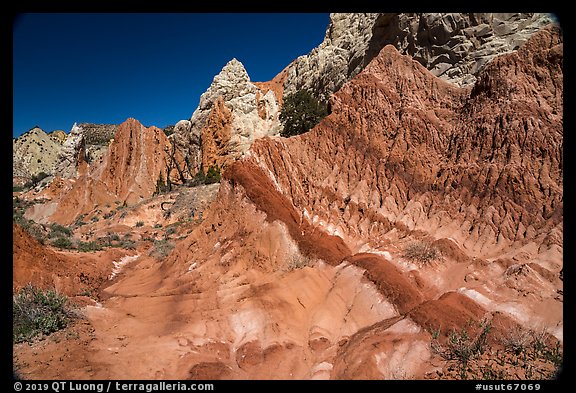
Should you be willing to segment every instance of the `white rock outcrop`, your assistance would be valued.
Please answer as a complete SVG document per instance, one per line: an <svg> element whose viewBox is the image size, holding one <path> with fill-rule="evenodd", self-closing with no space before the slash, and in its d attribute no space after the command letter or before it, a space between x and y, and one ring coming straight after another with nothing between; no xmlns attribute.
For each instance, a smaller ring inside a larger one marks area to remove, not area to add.
<svg viewBox="0 0 576 393"><path fill-rule="evenodd" d="M202 131L206 126L216 102L222 99L224 106L230 111L229 137L225 142L228 146L223 150L232 158L237 158L247 151L255 139L270 135L277 135L281 128L278 118L279 112L279 105L273 92L269 91L265 94L254 84L250 80L249 76L241 62L234 58L225 65L219 74L215 76L211 85L201 96L199 104L189 120L181 120L175 125L173 137L180 148L186 152L191 167L198 169L202 160Z"/></svg>
<svg viewBox="0 0 576 393"><path fill-rule="evenodd" d="M62 147L54 170L54 174L63 178L74 178L77 174L77 168L79 160L85 160L85 142L83 129L75 123L71 129Z"/></svg>
<svg viewBox="0 0 576 393"><path fill-rule="evenodd" d="M461 86L475 84L477 73L494 57L515 50L534 33L553 20L552 15L532 13L419 13L369 13L330 14L330 21L323 42L308 54L300 57L290 65L287 78L284 85L284 94L289 94L301 89L312 91L320 98L324 100L362 70L379 52L386 45L392 44L402 53L412 56L435 75Z"/></svg>

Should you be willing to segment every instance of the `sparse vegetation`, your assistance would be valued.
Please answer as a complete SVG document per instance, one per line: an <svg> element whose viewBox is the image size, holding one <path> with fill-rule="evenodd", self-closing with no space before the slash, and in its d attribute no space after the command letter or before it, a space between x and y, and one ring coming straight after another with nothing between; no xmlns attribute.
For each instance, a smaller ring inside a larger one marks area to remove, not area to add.
<svg viewBox="0 0 576 393"><path fill-rule="evenodd" d="M28 189L34 187L40 183L40 181L41 181L50 175L44 172L41 172L37 174L32 176L30 181L25 184L24 183L24 188Z"/></svg>
<svg viewBox="0 0 576 393"><path fill-rule="evenodd" d="M125 238L117 243L112 245L112 247L122 248L125 249L132 250L136 249L136 242L125 237Z"/></svg>
<svg viewBox="0 0 576 393"><path fill-rule="evenodd" d="M99 251L103 248L94 241L87 242L79 241L78 242L76 247L78 251L83 252Z"/></svg>
<svg viewBox="0 0 576 393"><path fill-rule="evenodd" d="M159 176L156 183L156 187L155 191L153 195L157 195L165 193L168 189L167 183L164 179L162 171L160 171Z"/></svg>
<svg viewBox="0 0 576 393"><path fill-rule="evenodd" d="M445 346L440 345L436 339L433 339L432 346L433 350L445 359L451 361L455 361L458 366L461 378L465 379L469 361L476 358L486 350L487 336L491 328L491 323L483 319L479 324L479 332L472 336L470 332L473 322L468 323L468 329L463 329L459 332L453 330L449 334L448 340Z"/></svg>
<svg viewBox="0 0 576 393"><path fill-rule="evenodd" d="M220 167L217 165L213 165L208 168L205 174L203 169L201 168L192 179L189 183L191 187L202 185L207 185L217 183L221 181L221 176Z"/></svg>
<svg viewBox="0 0 576 393"><path fill-rule="evenodd" d="M67 238L63 237L59 237L54 240L53 240L51 244L55 247L62 249L69 249L73 248L73 244L71 240Z"/></svg>
<svg viewBox="0 0 576 393"><path fill-rule="evenodd" d="M459 332L451 331L445 344L441 344L436 331L432 331L431 349L446 360L448 373L452 371L456 373L453 377L464 379L525 379L530 380L555 378L562 365L563 359L563 353L559 342L547 334L545 330L538 331L530 330L525 330L519 327L512 329L499 339L499 343L492 341L492 345L488 346L488 335L491 329L491 324L484 320L475 327L471 321L466 328Z"/></svg>
<svg viewBox="0 0 576 393"><path fill-rule="evenodd" d="M176 244L166 239L160 240L154 240L154 244L152 249L148 255L155 257L159 259L164 259L174 248Z"/></svg>
<svg viewBox="0 0 576 393"><path fill-rule="evenodd" d="M221 178L220 170L219 166L215 165L217 166L210 166L206 174L205 180L205 184L212 184L220 182Z"/></svg>
<svg viewBox="0 0 576 393"><path fill-rule="evenodd" d="M61 225L57 223L53 223L49 226L51 230L51 232L50 237L63 236L72 236L72 231L68 228Z"/></svg>
<svg viewBox="0 0 576 393"><path fill-rule="evenodd" d="M285 97L279 118L284 127L281 132L281 136L288 137L301 134L308 131L321 121L328 113L327 105L321 103L309 92L305 90L300 90Z"/></svg>
<svg viewBox="0 0 576 393"><path fill-rule="evenodd" d="M18 294L13 296L13 343L26 342L30 342L35 338L42 335L48 335L66 327L71 317L71 312L66 308L67 298L53 290L43 290L36 288L29 284L21 289Z"/></svg>
<svg viewBox="0 0 576 393"><path fill-rule="evenodd" d="M165 236L168 237L173 234L176 233L177 230L175 226L171 226L166 229Z"/></svg>
<svg viewBox="0 0 576 393"><path fill-rule="evenodd" d="M86 214L80 214L76 219L74 225L74 226L79 227L87 224L82 220L85 218Z"/></svg>
<svg viewBox="0 0 576 393"><path fill-rule="evenodd" d="M303 268L310 265L311 264L311 260L309 257L302 255L298 253L294 253L291 257L290 256L285 267L286 272L287 271L292 271L294 270Z"/></svg>
<svg viewBox="0 0 576 393"><path fill-rule="evenodd" d="M423 241L416 241L408 244L405 248L402 256L410 261L418 263L421 265L425 265L430 263L441 258L441 254L439 250L433 246Z"/></svg>

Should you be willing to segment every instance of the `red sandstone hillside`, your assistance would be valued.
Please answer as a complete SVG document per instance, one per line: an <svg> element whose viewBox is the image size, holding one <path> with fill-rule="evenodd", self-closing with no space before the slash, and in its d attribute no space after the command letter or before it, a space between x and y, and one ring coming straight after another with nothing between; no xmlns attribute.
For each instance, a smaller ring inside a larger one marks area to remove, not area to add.
<svg viewBox="0 0 576 393"><path fill-rule="evenodd" d="M139 251L139 258L111 285L104 289L102 306L84 308L94 336L71 343L73 355L64 355L58 344L47 343L40 362L24 347L17 347L16 356L24 376L48 378L215 379L395 379L455 377L431 347L435 334L444 341L453 329L457 331L483 319L491 320L490 345L498 346L502 337L525 329L546 329L549 342L563 341L562 257L563 245L563 44L558 28L550 27L536 34L516 52L496 58L479 75L474 88L460 88L443 81L389 45L383 49L366 68L331 97L332 113L310 132L294 138L265 138L255 142L245 157L229 165L215 200L191 233L177 243L171 254L160 260ZM148 156L138 144L146 130L131 120L119 129L116 140L124 141L91 176L78 180L68 200L89 210L98 202L91 197L100 183L117 196L151 195L149 183L136 181L127 186L120 180L137 179ZM422 265L407 258L404 251L414 242L430 244L443 256ZM525 370L506 369L508 379L526 378Z"/></svg>
<svg viewBox="0 0 576 393"><path fill-rule="evenodd" d="M87 170L83 171L79 178L71 180L62 180L56 179L46 191L37 196L46 196L52 201L38 206L29 214L30 218L51 221L66 225L71 224L81 214L87 214L97 208L104 209L106 205L110 206L117 202L127 205L132 205L152 196L156 188L156 183L161 172L166 180L166 163L169 157L165 149L170 149L170 142L162 130L154 126L147 128L134 119L130 118L120 125L105 155ZM177 157L181 166L183 162Z"/></svg>

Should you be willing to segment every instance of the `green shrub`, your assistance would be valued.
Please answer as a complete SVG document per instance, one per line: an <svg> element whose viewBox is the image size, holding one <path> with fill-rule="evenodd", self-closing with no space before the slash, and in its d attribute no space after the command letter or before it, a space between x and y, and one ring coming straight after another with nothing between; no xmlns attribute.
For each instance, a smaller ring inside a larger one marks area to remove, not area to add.
<svg viewBox="0 0 576 393"><path fill-rule="evenodd" d="M97 251L102 250L102 247L98 245L95 241L87 242L79 241L77 245L78 252L79 251L84 252Z"/></svg>
<svg viewBox="0 0 576 393"><path fill-rule="evenodd" d="M58 248L63 249L68 249L72 248L73 245L70 239L62 237L60 237L52 241L52 245Z"/></svg>
<svg viewBox="0 0 576 393"><path fill-rule="evenodd" d="M54 237L61 236L59 237L66 236L70 236L72 235L72 231L68 228L56 223L52 223L51 225L50 223L50 228L51 232L50 237Z"/></svg>
<svg viewBox="0 0 576 393"><path fill-rule="evenodd" d="M285 97L279 118L284 127L280 134L283 138L301 134L309 130L319 123L328 113L327 105L321 103L309 92L305 90L300 90Z"/></svg>
<svg viewBox="0 0 576 393"><path fill-rule="evenodd" d="M205 184L212 184L220 182L221 178L220 168L217 166L210 166L206 174L205 179Z"/></svg>
<svg viewBox="0 0 576 393"><path fill-rule="evenodd" d="M167 183L164 179L163 177L163 173L161 171L157 180L156 187L155 191L153 195L157 195L162 194L166 192L168 188Z"/></svg>
<svg viewBox="0 0 576 393"><path fill-rule="evenodd" d="M114 247L121 248L125 249L132 250L136 249L136 242L132 240L125 239L112 246Z"/></svg>
<svg viewBox="0 0 576 393"><path fill-rule="evenodd" d="M29 283L27 286L21 289L17 295L13 296L13 342L17 343L25 341L30 341L40 335L48 335L66 327L70 318L70 314L66 308L67 298L53 290L43 290L35 288Z"/></svg>
<svg viewBox="0 0 576 393"><path fill-rule="evenodd" d="M172 242L171 242L166 239L161 239L163 240L154 240L154 246L152 250L150 251L149 255L155 257L159 259L163 259L164 258L172 251L175 246L176 245Z"/></svg>

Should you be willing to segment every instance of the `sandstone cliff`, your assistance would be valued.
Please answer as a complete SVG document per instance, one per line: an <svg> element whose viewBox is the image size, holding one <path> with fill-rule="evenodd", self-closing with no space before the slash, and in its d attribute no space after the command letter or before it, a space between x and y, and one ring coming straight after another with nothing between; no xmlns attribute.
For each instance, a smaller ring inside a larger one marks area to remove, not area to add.
<svg viewBox="0 0 576 393"><path fill-rule="evenodd" d="M93 164L75 180L60 184L58 192L48 204L38 206L29 213L29 217L36 217L48 221L53 221L67 225L73 222L78 215L88 213L97 206L109 205L116 200L128 205L132 205L152 195L156 188L156 183L161 172L166 180L166 163L169 158L170 143L163 131L156 127L146 128L134 119L129 119L120 125L102 160Z"/></svg>
<svg viewBox="0 0 576 393"><path fill-rule="evenodd" d="M278 120L279 107L277 97L272 88L263 93L250 79L243 65L237 59L232 59L223 68L219 74L215 76L210 88L201 96L199 105L189 120L178 121L174 129L174 138L178 145L187 155L191 168L197 170L202 166L206 171L210 165L224 166L247 151L255 139L265 136L278 134L280 127Z"/></svg>
<svg viewBox="0 0 576 393"><path fill-rule="evenodd" d="M350 14L331 14L324 41L308 55L302 56L290 65L284 88L286 94L302 89L315 92L318 97L326 101L330 94L338 90L343 84L361 71L379 52L385 45L394 45L401 53L410 55L437 76L461 86L473 85L480 70L495 56L515 50L540 28L551 21L551 15L522 13L513 14L413 13L392 13L370 14L352 13Z"/></svg>
<svg viewBox="0 0 576 393"><path fill-rule="evenodd" d="M310 132L293 138L263 138L255 142L246 156L228 166L217 197L201 223L160 265L143 259L134 273L106 290L115 300L110 331L131 337L119 357L126 362L139 351L159 354L130 375L139 379L152 369L161 377L309 379L390 379L423 378L433 372L431 342L434 333L443 339L474 321L491 321L490 342L521 328L530 329L545 322L549 333L562 340L562 300L558 295L562 257L562 38L554 26L537 33L519 51L498 58L480 73L475 88L462 88L434 76L418 62L388 46L332 98L332 113ZM429 244L441 253L440 259L422 263L409 260L403 251L414 242ZM138 320L154 331L154 339L142 340L124 316L127 309L136 311ZM177 350L165 355L164 347L177 341Z"/></svg>
<svg viewBox="0 0 576 393"><path fill-rule="evenodd" d="M190 120L181 120L175 127L174 138L182 152L186 155L190 166L195 171L201 167L205 170L211 165L225 166L243 155L255 140L265 136L278 135L282 127L278 118L284 95L303 89L311 91L324 102L347 81L356 75L387 45L394 45L401 53L410 55L437 76L460 86L471 86L476 80L476 76L494 56L514 51L536 31L551 20L551 16L546 14L468 14L456 13L390 14L337 13L331 14L324 41L307 55L301 56L290 64L271 81L252 83L241 63L235 59L231 60L214 79L212 84L202 97Z"/></svg>
<svg viewBox="0 0 576 393"><path fill-rule="evenodd" d="M38 351L26 344L18 350L32 377L115 379L395 379L448 378L456 372L434 352L432 343L445 343L449 336L483 320L492 326L486 338L491 350L514 333L538 328L554 344L563 341L563 114L563 40L558 28L552 25L534 35L516 51L496 58L479 72L475 85L462 87L435 76L420 63L389 45L378 52L366 67L330 97L332 113L308 133L293 138L260 138L238 160L228 163L216 199L161 262L151 254L136 256L131 267L104 289L102 304L84 309L95 333L82 340L66 341L72 348ZM65 184L79 184L45 209L57 209L62 222L66 210L77 215L77 204L91 210L111 200L97 195L129 195L132 190L147 190L138 174L160 170L145 159L163 160L155 145L167 144L161 129L145 129L132 118L121 125L102 165ZM229 154L226 146L232 137L235 112L226 103L226 95L216 94L197 139L211 137L206 154L221 158ZM413 244L436 250L433 259L412 259L407 252ZM528 378L517 362L504 376L509 379ZM138 207L142 212L174 197L165 195ZM156 210L143 214L151 224L163 214ZM191 127L191 121L180 121L174 129ZM493 357L489 371L502 371ZM180 204L191 205L184 194Z"/></svg>
<svg viewBox="0 0 576 393"><path fill-rule="evenodd" d="M451 233L470 253L485 257L496 256L516 241L535 241L542 251L561 244L562 198L562 41L556 28L549 28L539 33L517 52L497 58L483 70L473 88L460 88L435 77L416 61L388 45L352 83L345 85L332 100L332 114L308 134L286 140L267 140L256 143L245 165L262 167L297 209L305 210L303 218L320 223L347 238L361 237L375 242L398 224L407 231L418 229L434 234Z"/></svg>
<svg viewBox="0 0 576 393"><path fill-rule="evenodd" d="M82 171L87 164L101 161L103 156L106 152L110 143L118 129L118 125L104 124L83 123L77 124L75 123L65 139L55 167L54 174L64 178L74 178L79 175L78 170Z"/></svg>

